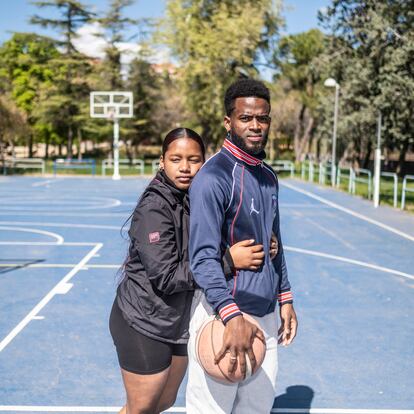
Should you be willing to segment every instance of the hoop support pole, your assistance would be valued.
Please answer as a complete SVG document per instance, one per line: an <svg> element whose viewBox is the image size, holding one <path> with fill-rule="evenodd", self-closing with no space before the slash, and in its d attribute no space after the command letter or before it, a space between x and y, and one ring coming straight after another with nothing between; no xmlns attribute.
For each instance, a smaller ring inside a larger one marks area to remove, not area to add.
<svg viewBox="0 0 414 414"><path fill-rule="evenodd" d="M115 116L114 120L113 133L113 137L114 159L114 170L112 178L114 180L120 180L121 178L120 174L119 173L119 120Z"/></svg>

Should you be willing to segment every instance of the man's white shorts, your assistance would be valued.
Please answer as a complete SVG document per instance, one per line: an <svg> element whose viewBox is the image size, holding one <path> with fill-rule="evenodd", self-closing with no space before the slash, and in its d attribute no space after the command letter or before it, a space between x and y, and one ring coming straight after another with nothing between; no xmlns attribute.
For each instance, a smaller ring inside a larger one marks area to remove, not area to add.
<svg viewBox="0 0 414 414"><path fill-rule="evenodd" d="M205 296L201 290L196 290L192 305L190 327L190 338L188 346L189 361L188 380L186 395L186 406L187 414L266 414L270 413L276 393L276 380L278 364L277 355L277 326L278 316L277 311L262 317L254 317L259 323L264 333L266 341L266 356L260 369L253 377L239 384L222 384L207 376L197 361L195 353L195 338L198 330L207 318L214 313L212 309L206 301Z"/></svg>

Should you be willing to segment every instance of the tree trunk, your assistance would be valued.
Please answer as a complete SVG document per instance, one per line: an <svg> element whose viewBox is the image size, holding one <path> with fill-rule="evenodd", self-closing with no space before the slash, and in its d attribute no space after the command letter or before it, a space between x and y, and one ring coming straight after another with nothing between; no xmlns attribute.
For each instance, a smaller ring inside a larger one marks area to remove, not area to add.
<svg viewBox="0 0 414 414"><path fill-rule="evenodd" d="M125 145L126 155L129 161L129 164L132 165L132 161L134 157L133 153L133 149L130 140L125 140Z"/></svg>
<svg viewBox="0 0 414 414"><path fill-rule="evenodd" d="M310 139L311 132L313 128L314 122L314 118L310 116L309 119L308 123L304 132L304 134L302 138L301 139L299 149L299 157L302 155L306 148L306 146L308 143Z"/></svg>
<svg viewBox="0 0 414 414"><path fill-rule="evenodd" d="M47 160L49 157L49 142L50 138L49 133L47 133L45 145L45 159Z"/></svg>
<svg viewBox="0 0 414 414"><path fill-rule="evenodd" d="M82 132L80 128L77 129L78 143L78 155L77 153L78 160L82 160Z"/></svg>
<svg viewBox="0 0 414 414"><path fill-rule="evenodd" d="M367 151L365 156L364 159L363 164L363 168L366 169L368 168L371 154L372 150L372 142L370 141L368 141L367 147Z"/></svg>
<svg viewBox="0 0 414 414"><path fill-rule="evenodd" d="M67 151L67 158L71 159L73 154L72 154L73 136L73 131L72 126L69 126L68 130L68 134Z"/></svg>
<svg viewBox="0 0 414 414"><path fill-rule="evenodd" d="M401 177L403 177L405 168L405 161L406 155L408 148L408 139L407 139L405 140L404 140L400 150L399 158L397 168L397 174Z"/></svg>
<svg viewBox="0 0 414 414"><path fill-rule="evenodd" d="M294 139L294 148L295 158L297 162L301 161L300 142L301 133L303 125L303 121L306 108L304 105L302 105L297 120L295 128Z"/></svg>
<svg viewBox="0 0 414 414"><path fill-rule="evenodd" d="M33 158L33 136L30 132L29 136L28 145L28 156L29 158Z"/></svg>

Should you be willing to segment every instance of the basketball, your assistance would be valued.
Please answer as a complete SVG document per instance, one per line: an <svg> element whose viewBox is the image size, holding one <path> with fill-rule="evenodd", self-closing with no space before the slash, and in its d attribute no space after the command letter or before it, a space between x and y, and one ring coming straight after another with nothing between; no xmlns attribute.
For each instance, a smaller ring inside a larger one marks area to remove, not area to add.
<svg viewBox="0 0 414 414"><path fill-rule="evenodd" d="M225 326L219 317L213 315L202 325L197 334L196 341L196 353L198 362L209 376L218 381L226 384L233 383L237 383L245 380L255 374L263 362L266 351L266 346L259 338L255 337L252 348L256 359L256 367L253 372L250 361L246 353L246 373L243 377L237 360L235 371L231 374L228 373L228 367L230 360L230 353L226 353L224 357L216 365L214 362L215 357L222 347L223 341L223 337ZM249 315L243 313L243 317L248 321L260 328L260 325Z"/></svg>

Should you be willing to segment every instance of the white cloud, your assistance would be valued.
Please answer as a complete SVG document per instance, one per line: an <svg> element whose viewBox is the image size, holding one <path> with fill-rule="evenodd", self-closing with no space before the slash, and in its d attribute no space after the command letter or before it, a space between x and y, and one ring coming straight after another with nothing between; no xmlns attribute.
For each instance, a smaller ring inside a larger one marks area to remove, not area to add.
<svg viewBox="0 0 414 414"><path fill-rule="evenodd" d="M105 54L104 51L107 46L106 40L102 37L96 35L98 34L103 35L103 30L99 23L96 22L91 24L87 24L81 27L77 31L77 37L73 40L74 45L78 51L88 56L96 58L103 58Z"/></svg>
<svg viewBox="0 0 414 414"><path fill-rule="evenodd" d="M104 30L98 22L94 22L83 26L77 30L77 36L73 43L78 50L88 56L96 58L104 58L105 54L105 49L108 45L108 43L102 35L104 34ZM129 64L136 56L139 50L139 45L131 42L121 42L117 44L122 53L121 60L122 64Z"/></svg>
<svg viewBox="0 0 414 414"><path fill-rule="evenodd" d="M104 30L98 22L94 22L83 26L77 30L77 37L73 40L74 45L78 51L90 57L102 59L105 57L105 49L108 45L108 43L102 35L104 34ZM140 47L137 43L129 42L121 42L117 44L117 46L121 52L122 75L125 77L128 71L128 68L133 59L137 57ZM167 47L159 46L153 48L152 56L148 58L151 63L164 63L172 61Z"/></svg>

